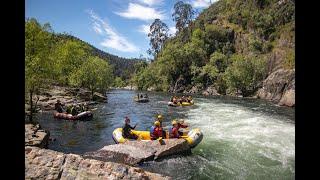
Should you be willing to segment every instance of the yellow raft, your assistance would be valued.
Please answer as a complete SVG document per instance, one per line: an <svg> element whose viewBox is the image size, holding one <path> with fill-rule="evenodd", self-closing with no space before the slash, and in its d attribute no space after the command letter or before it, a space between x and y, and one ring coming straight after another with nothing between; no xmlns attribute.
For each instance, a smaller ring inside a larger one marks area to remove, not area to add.
<svg viewBox="0 0 320 180"><path fill-rule="evenodd" d="M168 102L168 106L189 106L194 105L194 103L192 100L189 104L189 102L181 102L183 103L177 102L179 103L175 104L172 102Z"/></svg>
<svg viewBox="0 0 320 180"><path fill-rule="evenodd" d="M188 132L184 132L182 137L181 138L185 139L188 143L191 148L193 148L199 144L203 138L203 134L198 127ZM113 138L116 143L123 143L129 140L129 139L124 138L122 135L122 128L118 128L113 131ZM150 134L150 132L148 131L142 131L132 130L133 134L137 135L139 138L137 139L144 141L151 141ZM167 131L166 133L166 139L170 138L169 137L169 133Z"/></svg>

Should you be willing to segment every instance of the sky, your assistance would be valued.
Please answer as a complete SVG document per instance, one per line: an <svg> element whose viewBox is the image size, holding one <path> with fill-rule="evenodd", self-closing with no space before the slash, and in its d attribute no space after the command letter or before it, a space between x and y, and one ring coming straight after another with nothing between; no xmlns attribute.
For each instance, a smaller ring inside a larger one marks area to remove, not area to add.
<svg viewBox="0 0 320 180"><path fill-rule="evenodd" d="M175 25L172 19L173 7L178 0L89 0L26 0L25 7L26 18L36 18L42 24L49 22L54 32L59 33L67 33L77 37L101 50L121 57L132 58L137 58L141 55L148 57L147 51L150 47L149 40L147 36L151 23L157 18L166 23L169 29L169 32L173 37L176 30ZM186 0L184 1L192 5L194 9L200 12L217 0Z"/></svg>

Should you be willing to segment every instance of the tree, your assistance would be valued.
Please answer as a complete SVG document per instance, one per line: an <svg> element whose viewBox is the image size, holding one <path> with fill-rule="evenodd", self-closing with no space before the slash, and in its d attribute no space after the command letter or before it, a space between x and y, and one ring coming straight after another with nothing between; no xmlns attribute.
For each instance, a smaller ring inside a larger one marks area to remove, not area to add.
<svg viewBox="0 0 320 180"><path fill-rule="evenodd" d="M186 27L187 27L192 20L194 13L195 13L191 5L182 1L178 1L174 6L174 13L172 14L173 20L174 21L176 22L176 27L179 32Z"/></svg>
<svg viewBox="0 0 320 180"><path fill-rule="evenodd" d="M166 24L164 23L159 19L155 19L155 21L151 24L150 28L150 32L148 35L149 38L150 36L150 41L151 49L147 50L149 54L154 56L154 57L159 53L161 49L168 37L168 32L169 30Z"/></svg>
<svg viewBox="0 0 320 180"><path fill-rule="evenodd" d="M79 87L83 87L87 88L91 91L91 95L92 101L94 96L94 92L98 90L102 92L108 89L108 88L112 83L113 78L112 73L112 69L110 65L104 60L101 59L97 57L89 57L82 65L81 67L70 76L70 80L71 84Z"/></svg>
<svg viewBox="0 0 320 180"><path fill-rule="evenodd" d="M36 106L34 106L33 101L33 96L40 88L44 86L52 73L53 61L50 61L49 55L52 48L52 37L50 32L51 28L49 24L46 24L42 26L34 19L28 19L25 23L25 92L28 93L30 109L30 113L29 120L32 121L33 115L35 111Z"/></svg>
<svg viewBox="0 0 320 180"><path fill-rule="evenodd" d="M235 55L230 59L233 61L232 65L227 68L224 75L224 80L225 80L229 90L234 91L241 90L242 96L246 96L250 95L257 90L257 89L261 84L262 80L265 78L266 74L266 62L264 59L260 59L255 57L247 57L236 55Z"/></svg>
<svg viewBox="0 0 320 180"><path fill-rule="evenodd" d="M59 43L52 54L53 58L56 62L56 66L55 68L57 72L57 79L60 83L65 84L65 85L69 83L69 76L81 66L89 56L89 47L86 46L77 41L73 40L64 40Z"/></svg>

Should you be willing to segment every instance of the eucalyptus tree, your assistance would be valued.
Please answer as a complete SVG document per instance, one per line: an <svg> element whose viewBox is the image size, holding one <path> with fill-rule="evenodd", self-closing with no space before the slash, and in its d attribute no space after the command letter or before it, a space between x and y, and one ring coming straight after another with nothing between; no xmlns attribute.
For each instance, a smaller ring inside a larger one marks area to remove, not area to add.
<svg viewBox="0 0 320 180"><path fill-rule="evenodd" d="M150 32L148 35L148 36L150 39L150 43L151 47L148 51L149 54L154 56L155 58L158 53L159 53L165 42L168 38L168 32L169 30L166 24L164 23L159 19L155 19L155 21L151 24L150 28Z"/></svg>

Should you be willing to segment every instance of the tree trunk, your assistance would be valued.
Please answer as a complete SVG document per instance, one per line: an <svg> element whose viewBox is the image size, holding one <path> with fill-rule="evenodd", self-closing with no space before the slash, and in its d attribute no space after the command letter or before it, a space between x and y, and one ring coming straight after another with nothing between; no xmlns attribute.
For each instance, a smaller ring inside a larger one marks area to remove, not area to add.
<svg viewBox="0 0 320 180"><path fill-rule="evenodd" d="M33 120L33 100L32 99L33 93L34 92L30 90L29 92L29 96L30 110L29 121L32 122Z"/></svg>
<svg viewBox="0 0 320 180"><path fill-rule="evenodd" d="M91 92L91 100L94 101L94 91L92 87Z"/></svg>

